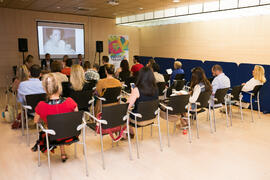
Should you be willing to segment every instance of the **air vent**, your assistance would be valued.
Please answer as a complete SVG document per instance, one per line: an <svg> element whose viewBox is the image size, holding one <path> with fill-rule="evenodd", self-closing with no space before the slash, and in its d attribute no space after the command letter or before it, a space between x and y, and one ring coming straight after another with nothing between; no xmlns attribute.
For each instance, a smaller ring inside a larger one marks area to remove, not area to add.
<svg viewBox="0 0 270 180"><path fill-rule="evenodd" d="M97 9L95 8L81 7L80 7L75 7L74 9L78 11L85 11L83 12L93 11Z"/></svg>
<svg viewBox="0 0 270 180"><path fill-rule="evenodd" d="M110 5L114 6L119 5L119 0L109 0L106 2Z"/></svg>

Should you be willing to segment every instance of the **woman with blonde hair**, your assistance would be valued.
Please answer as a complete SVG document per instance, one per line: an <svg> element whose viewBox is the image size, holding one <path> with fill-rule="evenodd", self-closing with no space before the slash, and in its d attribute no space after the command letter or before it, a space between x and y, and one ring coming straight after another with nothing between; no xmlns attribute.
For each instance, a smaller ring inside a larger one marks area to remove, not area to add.
<svg viewBox="0 0 270 180"><path fill-rule="evenodd" d="M252 78L248 81L247 82L242 84L243 86L242 91L246 92L251 91L253 90L255 86L259 85L263 85L266 81L265 75L265 71L263 67L264 66L256 65L255 64L254 70L252 72L253 78Z"/></svg>
<svg viewBox="0 0 270 180"><path fill-rule="evenodd" d="M71 67L70 82L71 86L70 86L72 90L77 91L93 90L92 89L92 85L86 81L85 77L85 73L81 65L76 64Z"/></svg>
<svg viewBox="0 0 270 180"><path fill-rule="evenodd" d="M17 76L14 81L12 85L12 90L13 92L17 91L17 90L19 86L20 82L28 80L30 76L30 73L27 66L24 64L25 65L21 65L18 69L17 74Z"/></svg>
<svg viewBox="0 0 270 180"><path fill-rule="evenodd" d="M60 96L62 92L62 88L61 84L57 79L57 78L54 73L49 73L44 75L42 82L43 87L46 92L47 96L47 102L43 101L39 102L35 109L35 113L34 120L35 123L44 122L45 126L47 126L47 116L50 115L73 112L78 110L77 104L75 102L72 98L63 98ZM38 143L40 146L40 150L43 152L47 151L46 150L46 143L45 134L42 132L40 132L39 137L39 139L36 144L32 149L32 151L36 151L37 149ZM64 145L60 145L61 155L62 162L65 162L68 158L65 152ZM70 138L61 139L57 140L57 143L61 144L63 142L69 140L74 140L78 137L68 137Z"/></svg>

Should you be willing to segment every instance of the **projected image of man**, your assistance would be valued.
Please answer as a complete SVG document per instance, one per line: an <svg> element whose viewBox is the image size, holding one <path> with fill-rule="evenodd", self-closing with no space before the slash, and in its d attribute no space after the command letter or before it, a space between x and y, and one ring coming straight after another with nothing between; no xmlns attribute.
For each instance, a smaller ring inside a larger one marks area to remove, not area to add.
<svg viewBox="0 0 270 180"><path fill-rule="evenodd" d="M55 54L72 54L76 52L72 49L71 44L69 44L63 40L62 41L61 33L62 33L60 29L53 29L50 35L49 34L49 38L46 42L44 46L44 50L46 53Z"/></svg>

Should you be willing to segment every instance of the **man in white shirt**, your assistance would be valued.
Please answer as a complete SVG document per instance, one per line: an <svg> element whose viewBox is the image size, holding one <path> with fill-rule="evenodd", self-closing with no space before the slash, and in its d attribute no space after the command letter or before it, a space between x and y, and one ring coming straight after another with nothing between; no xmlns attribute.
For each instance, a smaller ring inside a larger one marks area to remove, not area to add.
<svg viewBox="0 0 270 180"><path fill-rule="evenodd" d="M45 93L44 89L43 88L42 83L39 79L41 71L41 69L39 65L34 64L34 65L31 66L30 71L31 76L29 79L29 80L21 82L19 85L18 89L18 93L17 98L18 102L23 103L24 103L25 97L27 95L34 94L38 94Z"/></svg>
<svg viewBox="0 0 270 180"><path fill-rule="evenodd" d="M212 68L212 73L215 78L214 78L212 82L213 94L214 95L218 89L230 88L231 87L230 80L223 72L223 70L221 66L219 65L214 65Z"/></svg>

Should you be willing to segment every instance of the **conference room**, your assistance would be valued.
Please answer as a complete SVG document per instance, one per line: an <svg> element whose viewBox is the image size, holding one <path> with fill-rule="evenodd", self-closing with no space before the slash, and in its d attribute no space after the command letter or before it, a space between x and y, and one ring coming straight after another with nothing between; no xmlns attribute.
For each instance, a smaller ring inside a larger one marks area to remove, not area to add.
<svg viewBox="0 0 270 180"><path fill-rule="evenodd" d="M269 58L270 0L81 0L0 0L0 69L0 98L1 104L0 131L2 135L0 142L0 179L91 179L95 180L116 179L158 179L256 180L270 180L270 172L268 166L270 111L270 62Z"/></svg>

